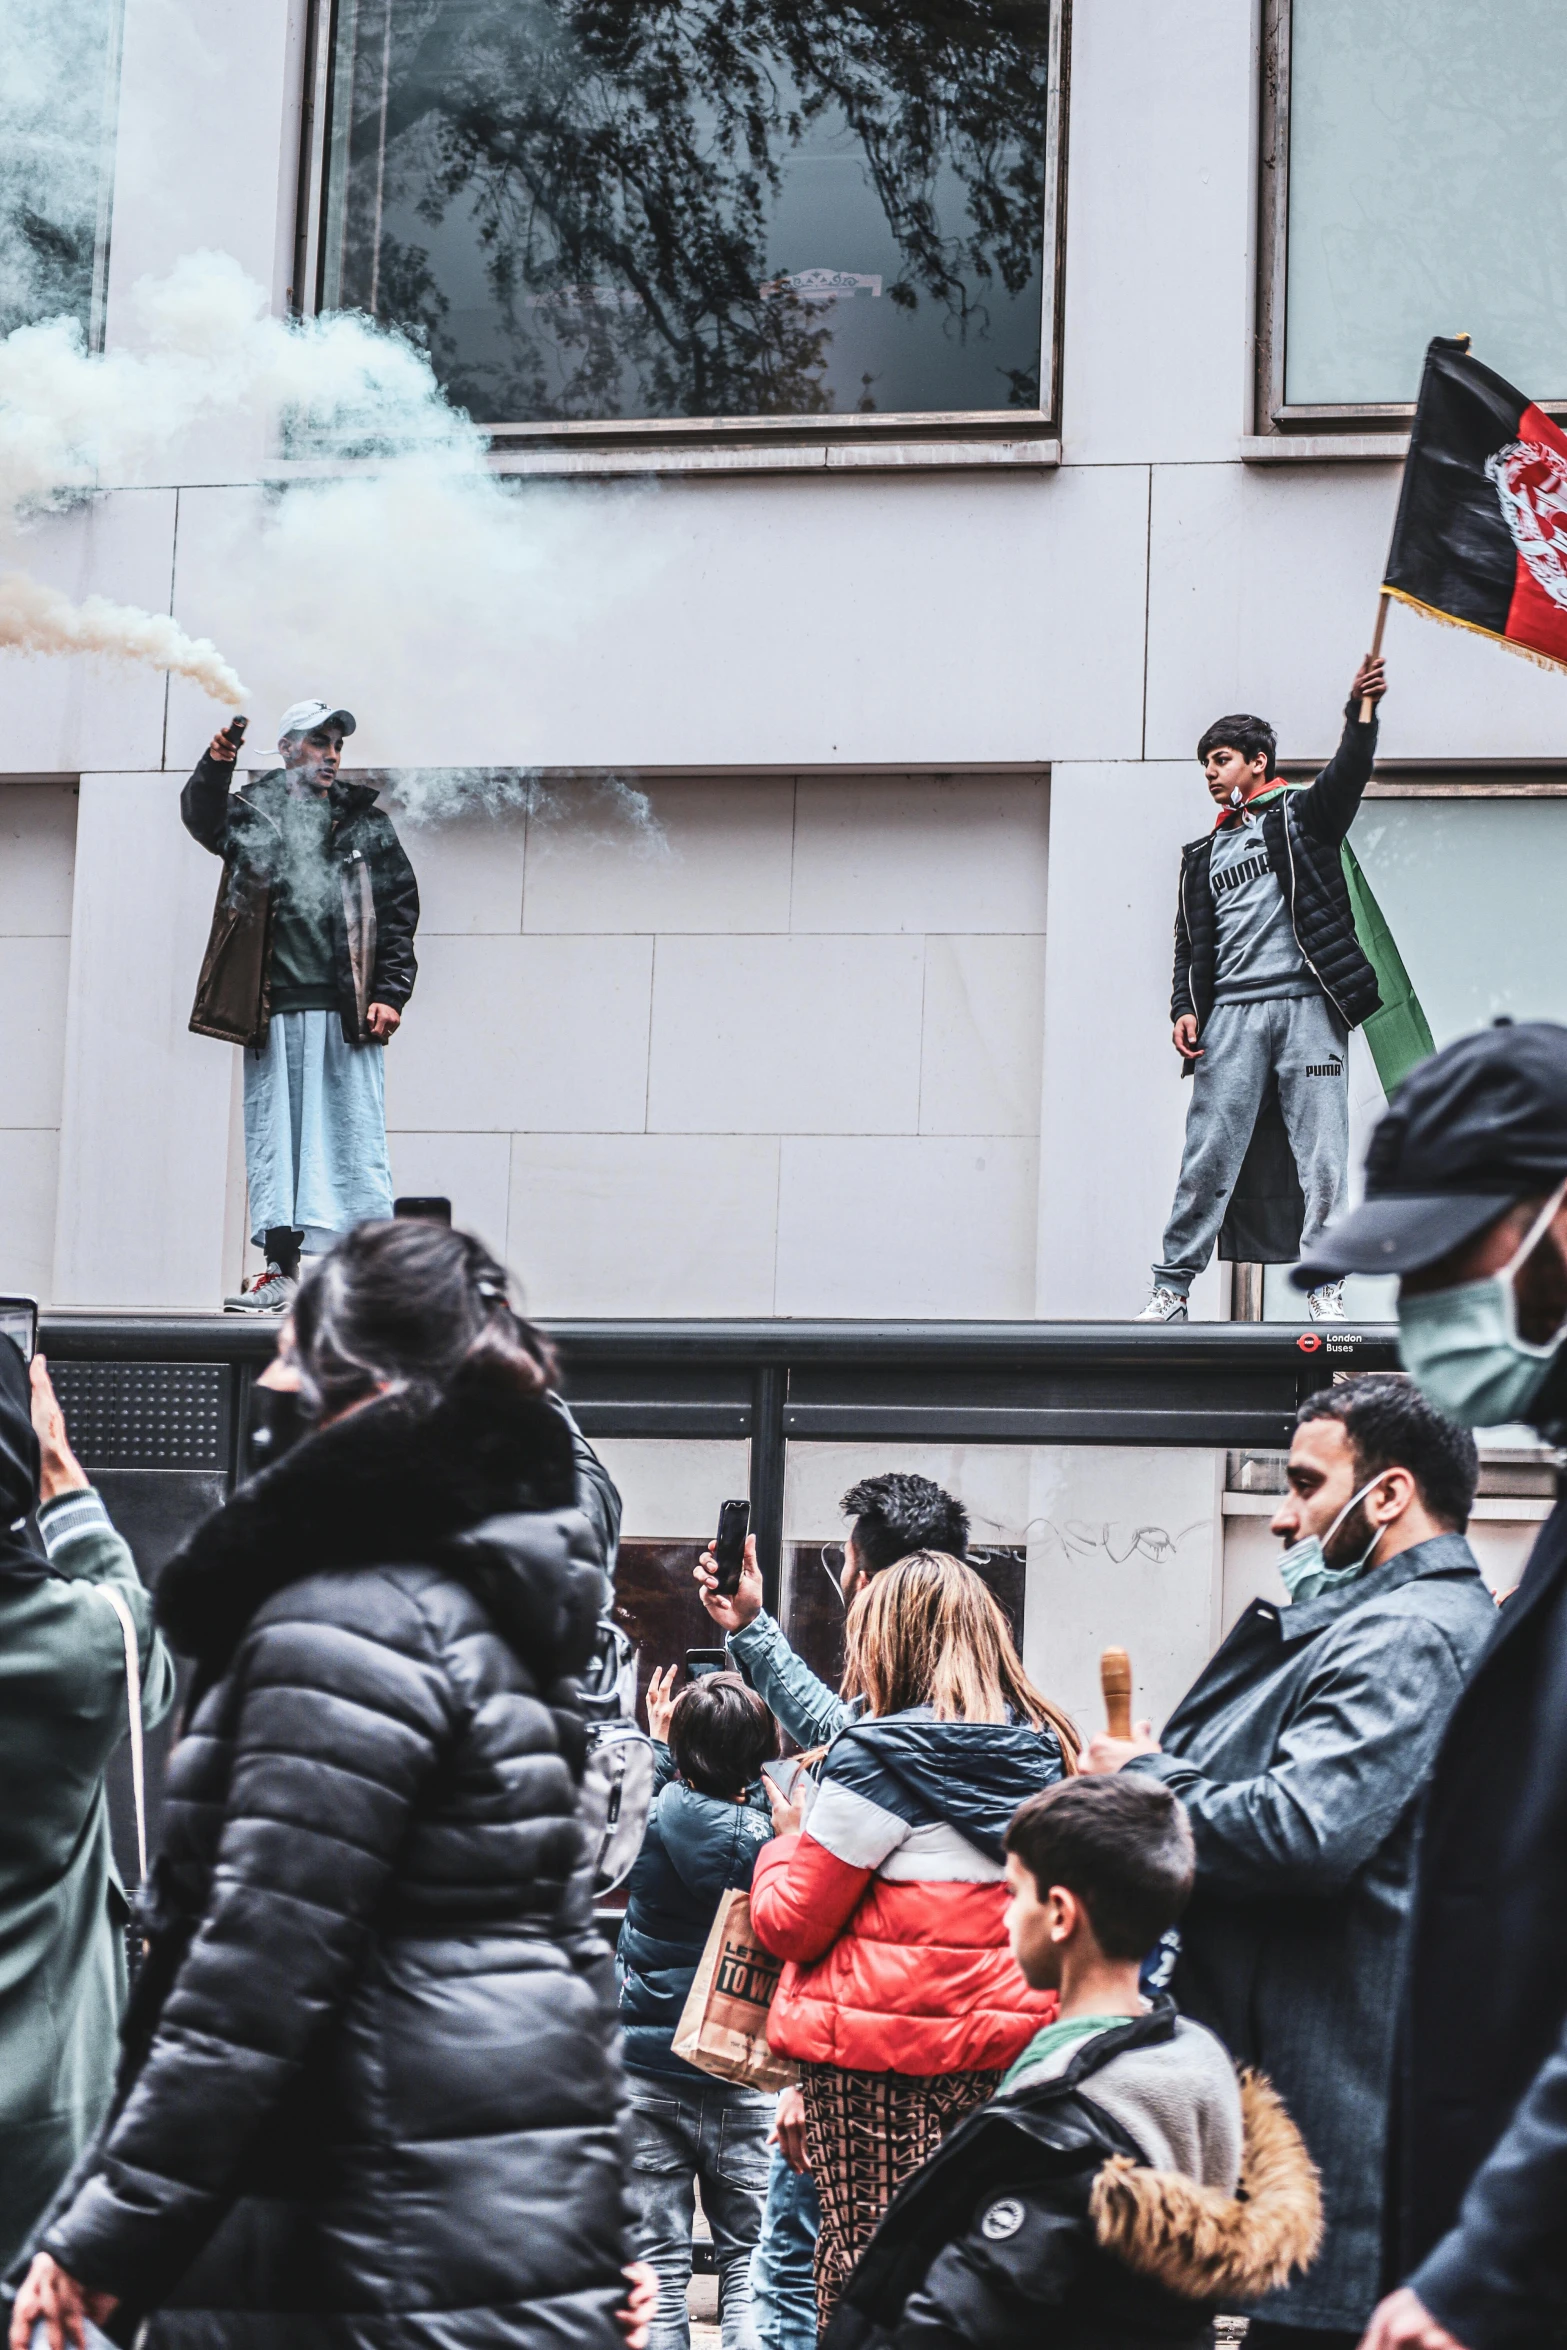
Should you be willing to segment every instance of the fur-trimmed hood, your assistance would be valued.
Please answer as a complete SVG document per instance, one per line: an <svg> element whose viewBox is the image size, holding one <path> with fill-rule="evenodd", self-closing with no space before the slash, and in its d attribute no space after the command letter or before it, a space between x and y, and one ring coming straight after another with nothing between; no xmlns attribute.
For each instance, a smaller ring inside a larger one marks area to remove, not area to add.
<svg viewBox="0 0 1567 2350"><path fill-rule="evenodd" d="M1181 2297L1201 2302L1258 2300L1312 2263L1324 2233L1319 2176L1297 2128L1266 2077L1247 2071L1240 2083L1244 2134L1240 2178L1233 2196L1178 2172L1149 2168L1122 2154L1111 2157L1095 2177L1089 2213L1100 2245L1133 2270Z"/></svg>
<svg viewBox="0 0 1567 2350"><path fill-rule="evenodd" d="M372 1565L447 1562L490 1603L511 1598L508 1638L521 1638L557 1672L572 1671L586 1653L578 1617L596 1618L603 1577L584 1571L599 1548L578 1510L570 1422L553 1401L476 1386L429 1411L400 1396L381 1398L305 1438L202 1523L164 1568L157 1589L157 1619L176 1651L196 1659L203 1682L223 1672L253 1615L275 1594L310 1574Z"/></svg>

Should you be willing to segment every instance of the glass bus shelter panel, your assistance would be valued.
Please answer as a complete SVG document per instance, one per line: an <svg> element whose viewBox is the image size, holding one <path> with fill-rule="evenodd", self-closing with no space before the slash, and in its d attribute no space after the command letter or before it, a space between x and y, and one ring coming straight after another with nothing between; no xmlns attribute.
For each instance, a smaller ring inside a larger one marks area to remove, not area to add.
<svg viewBox="0 0 1567 2350"><path fill-rule="evenodd" d="M722 1646L722 1635L702 1608L694 1575L698 1558L714 1537L722 1501L748 1493L750 1445L745 1440L597 1437L593 1439L596 1451L615 1482L622 1500L621 1544L616 1579L614 1618L638 1649L638 1717L646 1726L645 1693L652 1672L672 1662L683 1666L687 1650Z"/></svg>
<svg viewBox="0 0 1567 2350"><path fill-rule="evenodd" d="M844 1669L846 1611L839 1593L838 1579L842 1564L842 1544L786 1543L782 1577L781 1624L792 1647L824 1682L837 1689ZM1025 1547L1019 1545L970 1550L970 1560L1000 1604L1020 1652L1024 1643Z"/></svg>
<svg viewBox="0 0 1567 2350"><path fill-rule="evenodd" d="M888 1470L916 1471L951 1491L971 1514L971 1547L989 1557L986 1575L1021 1634L1020 1646L1029 1677L1088 1734L1104 1725L1098 1662L1105 1645L1122 1645L1132 1654L1136 1710L1162 1720L1199 1672L1218 1641L1223 1602L1223 1452L1203 1447L854 1444L790 1444L785 1487L785 1630L825 1679L841 1650L842 1620L821 1563L821 1546L844 1539L840 1497L859 1479Z"/></svg>

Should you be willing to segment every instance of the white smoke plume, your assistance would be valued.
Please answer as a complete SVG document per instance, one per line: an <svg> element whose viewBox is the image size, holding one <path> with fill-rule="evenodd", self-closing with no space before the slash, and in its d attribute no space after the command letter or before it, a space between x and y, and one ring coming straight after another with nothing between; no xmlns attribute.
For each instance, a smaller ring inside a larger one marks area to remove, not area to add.
<svg viewBox="0 0 1567 2350"><path fill-rule="evenodd" d="M143 347L89 354L78 321L64 317L15 329L0 345L0 522L14 539L38 516L84 494L166 478L176 451L207 418L240 418L265 432L295 429L324 458L439 456L471 474L483 458L478 436L445 402L423 358L407 344L354 318L336 317L297 326L267 315L262 293L229 256L197 253L136 293ZM81 606L19 573L8 575L0 602L0 644L35 653L89 652L147 662L189 677L226 704L248 698L234 670L208 639L192 639L170 618L91 596Z"/></svg>
<svg viewBox="0 0 1567 2350"><path fill-rule="evenodd" d="M149 613L93 593L76 605L65 594L18 571L0 573L0 648L43 654L76 652L139 660L190 678L216 699L230 706L248 699L246 688L209 638L192 639L170 616Z"/></svg>
<svg viewBox="0 0 1567 2350"><path fill-rule="evenodd" d="M0 504L15 517L65 494L166 480L194 429L208 419L236 416L285 433L309 453L327 460L431 453L477 465L485 444L465 418L448 406L422 354L402 339L350 314L292 323L268 314L264 293L229 255L202 251L182 258L164 279L142 281L133 296L137 341L89 355L77 322L63 317L16 329L0 345Z"/></svg>
<svg viewBox="0 0 1567 2350"><path fill-rule="evenodd" d="M198 479L240 485L183 509L178 595L183 623L194 620L222 647L228 670L171 663L146 614L54 614L56 649L110 651L176 668L222 699L239 667L263 698L257 749L269 745L268 706L325 691L361 717L360 756L434 768L455 759L535 765L525 728L539 697L552 691L554 648L582 622L642 585L652 559L630 526L645 492L517 483L492 471L486 437L447 402L422 351L354 314L292 322L270 315L264 293L229 255L201 251L134 289L121 337L103 354L90 354L74 319L20 327L0 342L0 556L17 563L30 530L64 507L108 490L190 481L193 449L202 451ZM43 650L51 624L41 620L26 646Z"/></svg>
<svg viewBox="0 0 1567 2350"><path fill-rule="evenodd" d="M668 858L671 846L646 791L614 773L560 778L529 770L478 768L411 768L370 773L370 780L389 789L400 823L417 828L438 825L456 816L481 812L493 818L519 814L541 827L568 823L578 840L626 848L639 857Z"/></svg>

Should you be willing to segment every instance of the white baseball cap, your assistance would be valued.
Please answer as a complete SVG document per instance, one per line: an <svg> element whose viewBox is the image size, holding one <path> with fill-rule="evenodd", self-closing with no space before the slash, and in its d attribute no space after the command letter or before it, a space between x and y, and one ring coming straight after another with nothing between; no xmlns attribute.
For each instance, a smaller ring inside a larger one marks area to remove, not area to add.
<svg viewBox="0 0 1567 2350"><path fill-rule="evenodd" d="M308 732L328 722L338 723L346 736L355 733L356 723L351 712L319 699L309 699L294 704L283 714L279 727L279 738Z"/></svg>

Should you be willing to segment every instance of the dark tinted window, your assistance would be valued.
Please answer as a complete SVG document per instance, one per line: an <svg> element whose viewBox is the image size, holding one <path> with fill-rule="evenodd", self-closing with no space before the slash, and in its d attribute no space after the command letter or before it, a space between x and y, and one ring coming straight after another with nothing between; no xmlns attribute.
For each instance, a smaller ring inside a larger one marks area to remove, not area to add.
<svg viewBox="0 0 1567 2350"><path fill-rule="evenodd" d="M610 0L340 0L333 46L322 305L363 310L424 337L449 393L480 422L1037 410L1046 358L1048 160L1053 154L1052 0Z"/></svg>

